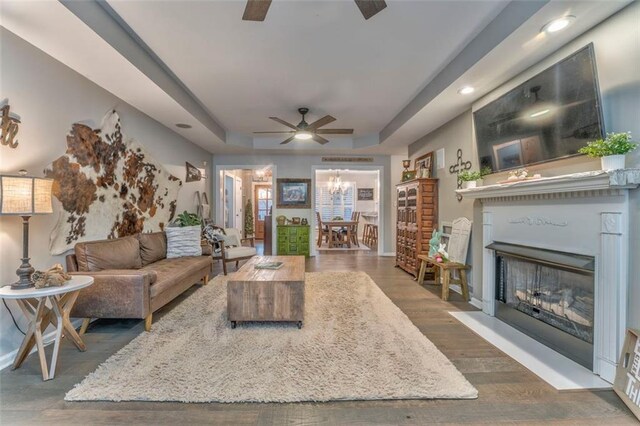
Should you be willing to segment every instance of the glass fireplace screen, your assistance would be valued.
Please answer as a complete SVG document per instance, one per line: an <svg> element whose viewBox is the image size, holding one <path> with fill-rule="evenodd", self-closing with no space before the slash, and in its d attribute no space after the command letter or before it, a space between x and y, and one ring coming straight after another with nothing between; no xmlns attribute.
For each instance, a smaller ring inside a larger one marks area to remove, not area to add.
<svg viewBox="0 0 640 426"><path fill-rule="evenodd" d="M570 268L565 269L556 266L500 254L497 258L497 298L508 306L546 323L589 343L593 343L594 301L594 276L592 271L577 271Z"/></svg>

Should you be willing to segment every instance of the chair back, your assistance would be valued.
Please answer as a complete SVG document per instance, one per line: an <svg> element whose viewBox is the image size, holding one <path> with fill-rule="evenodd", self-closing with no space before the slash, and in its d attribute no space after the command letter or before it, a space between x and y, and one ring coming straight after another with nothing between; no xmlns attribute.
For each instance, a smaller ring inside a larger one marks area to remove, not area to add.
<svg viewBox="0 0 640 426"><path fill-rule="evenodd" d="M319 212L316 212L316 213L318 228L321 232L322 228L322 222L321 217Z"/></svg>
<svg viewBox="0 0 640 426"><path fill-rule="evenodd" d="M471 221L465 217L456 218L452 223L451 235L449 239L448 247L446 249L449 255L449 259L454 262L465 264L467 256L471 230L472 225L472 221Z"/></svg>
<svg viewBox="0 0 640 426"><path fill-rule="evenodd" d="M359 221L360 214L361 213L357 211L353 211L351 217L351 221Z"/></svg>
<svg viewBox="0 0 640 426"><path fill-rule="evenodd" d="M234 245L240 247L241 245L241 238L240 231L236 228L226 228L224 229L225 233L225 244L226 246L230 246Z"/></svg>

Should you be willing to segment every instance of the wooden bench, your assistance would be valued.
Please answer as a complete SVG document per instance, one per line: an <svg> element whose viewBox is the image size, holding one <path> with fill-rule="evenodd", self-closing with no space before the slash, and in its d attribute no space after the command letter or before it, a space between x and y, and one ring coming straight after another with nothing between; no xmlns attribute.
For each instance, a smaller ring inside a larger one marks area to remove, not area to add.
<svg viewBox="0 0 640 426"><path fill-rule="evenodd" d="M435 278L434 279L436 284L440 284L440 278L442 278L442 299L446 301L449 297L449 284L458 284L461 286L463 297L465 301L469 301L469 292L466 272L471 266L460 263L449 261L438 263L435 258L424 255L418 255L418 259L421 260L421 265L418 277L419 286L423 284L428 265L432 265ZM458 271L460 278L453 278L450 271Z"/></svg>
<svg viewBox="0 0 640 426"><path fill-rule="evenodd" d="M447 245L447 249L449 256L449 260L438 263L434 257L430 257L426 255L418 255L417 257L421 262L420 269L418 275L418 281L421 286L424 281L424 277L427 270L434 273L435 284L439 284L442 279L442 299L446 301L449 296L449 288L450 284L460 284L463 297L467 302L469 299L469 293L467 275L466 271L471 267L465 264L470 237L472 222L466 218L462 217L453 221L451 227L451 232L448 236ZM456 270L459 277L454 276Z"/></svg>

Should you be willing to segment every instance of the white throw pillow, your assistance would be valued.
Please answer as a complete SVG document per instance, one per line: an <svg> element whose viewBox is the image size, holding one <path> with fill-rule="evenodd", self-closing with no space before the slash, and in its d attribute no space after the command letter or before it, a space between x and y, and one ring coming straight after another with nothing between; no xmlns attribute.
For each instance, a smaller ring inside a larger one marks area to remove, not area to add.
<svg viewBox="0 0 640 426"><path fill-rule="evenodd" d="M183 227L166 227L167 247L167 258L175 258L187 256L202 256L201 237L201 228L198 224L197 226Z"/></svg>

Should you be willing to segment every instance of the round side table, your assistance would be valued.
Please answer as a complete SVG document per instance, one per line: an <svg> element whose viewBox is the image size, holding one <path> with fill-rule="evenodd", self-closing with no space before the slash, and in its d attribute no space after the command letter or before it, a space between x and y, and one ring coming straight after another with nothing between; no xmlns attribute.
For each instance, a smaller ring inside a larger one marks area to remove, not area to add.
<svg viewBox="0 0 640 426"><path fill-rule="evenodd" d="M0 298L16 300L22 311L30 321L28 329L13 364L13 369L19 368L27 357L34 345L37 347L43 379L46 381L54 378L63 330L81 352L87 348L70 321L69 316L80 290L93 284L94 278L87 276L74 276L61 287L50 287L39 289L33 288L23 289L13 289L9 286L0 287ZM56 327L54 346L50 368L48 367L45 354L42 334L51 323Z"/></svg>

